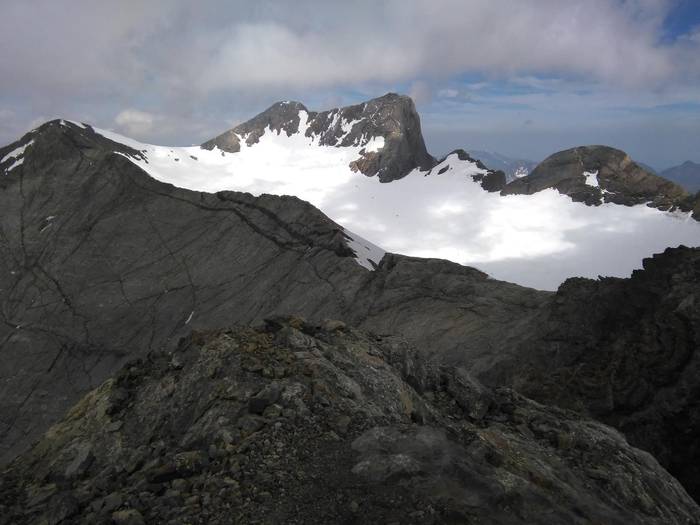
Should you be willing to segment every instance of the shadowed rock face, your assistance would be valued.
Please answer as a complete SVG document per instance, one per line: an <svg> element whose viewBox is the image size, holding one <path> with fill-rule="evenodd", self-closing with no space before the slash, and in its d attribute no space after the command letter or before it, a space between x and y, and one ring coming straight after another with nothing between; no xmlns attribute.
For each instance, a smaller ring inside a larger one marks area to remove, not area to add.
<svg viewBox="0 0 700 525"><path fill-rule="evenodd" d="M599 281L571 278L560 287L547 317L537 332L533 332L514 355L518 356L514 362L505 362L491 370L491 382L510 384L526 395L542 402L553 403L585 413L613 425L624 432L632 444L649 451L678 478L696 499L700 498L700 295L700 250L681 247L644 260L644 270L635 271L630 279L605 278Z"/></svg>
<svg viewBox="0 0 700 525"><path fill-rule="evenodd" d="M367 335L334 321L317 326L295 318L277 319L260 328L193 334L171 354L151 353L147 359L131 362L115 376L87 395L29 451L15 460L0 478L0 505L3 517L16 524L66 520L72 523L154 523L172 520L214 523L408 523L588 524L696 524L700 510L679 484L649 454L630 447L617 431L571 412L545 407L506 389L486 389L462 369L436 367L399 338Z"/></svg>
<svg viewBox="0 0 700 525"><path fill-rule="evenodd" d="M432 351L469 355L481 367L507 353L531 318L552 295L489 279L482 272L447 262L387 255L377 271L369 272L356 263L339 226L300 199L227 192L214 195L181 190L154 180L114 150L130 155L140 154L85 129L55 121L24 137L19 144L35 140L26 151L23 164L0 176L0 315L0 350L4 362L0 370L0 440L3 461L25 448L86 391L98 385L127 360L150 350L170 348L192 329L211 329L259 320L271 314L294 311L311 319L340 318L381 333L402 333ZM0 150L0 158L17 147L17 143ZM502 334L503 323L512 325L511 334Z"/></svg>
<svg viewBox="0 0 700 525"><path fill-rule="evenodd" d="M368 176L378 176L381 182L388 182L401 178L417 167L425 171L435 165L435 159L427 152L421 131L420 120L412 100L408 97L391 93L361 104L319 112L310 111L300 102L278 102L256 117L204 143L202 147L209 149L216 147L232 153L240 151L239 137L244 137L248 145L256 144L268 127L273 131L290 135L298 132L300 123L299 111L308 113L308 127L305 133L306 137L317 137L319 145L334 146L363 146L373 137L385 137L385 146L376 152L361 152L361 157L351 164L352 168ZM354 123L348 132L348 123Z"/></svg>
<svg viewBox="0 0 700 525"><path fill-rule="evenodd" d="M694 204L693 199L683 188L672 182L652 173L631 160L629 156L622 151L605 146L583 146L556 153L543 161L527 176L513 181L503 189L502 194L533 194L548 188L553 188L577 201L592 205L608 202L625 205L646 204L664 210L679 208L685 211L692 211ZM598 187L586 183L585 172L597 174Z"/></svg>

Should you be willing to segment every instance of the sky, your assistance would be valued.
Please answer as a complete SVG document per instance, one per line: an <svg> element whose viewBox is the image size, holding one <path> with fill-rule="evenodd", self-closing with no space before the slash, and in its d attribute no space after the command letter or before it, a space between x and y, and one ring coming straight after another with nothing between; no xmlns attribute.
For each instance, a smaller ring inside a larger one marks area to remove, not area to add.
<svg viewBox="0 0 700 525"><path fill-rule="evenodd" d="M117 4L99 0L3 0L0 5L0 144L8 144L43 121L59 117L82 121L151 143L174 145L197 144L251 117L278 100L298 100L317 110L360 102L392 91L411 95L417 104L429 150L437 156L456 148L488 150L537 161L558 150L584 144L606 144L623 149L634 158L659 170L689 160L700 162L700 0L359 0L354 2L282 1L245 1L123 0Z"/></svg>

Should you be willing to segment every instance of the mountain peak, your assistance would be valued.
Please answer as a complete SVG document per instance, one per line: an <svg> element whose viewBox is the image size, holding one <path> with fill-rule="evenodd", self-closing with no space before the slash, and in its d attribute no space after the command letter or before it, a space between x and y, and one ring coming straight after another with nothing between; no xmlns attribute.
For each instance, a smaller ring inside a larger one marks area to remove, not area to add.
<svg viewBox="0 0 700 525"><path fill-rule="evenodd" d="M44 123L32 130L26 133L16 141L4 147L0 147L0 175L5 175L21 173L28 164L31 170L35 170L51 163L58 158L69 158L78 150L81 156L92 161L101 156L110 155L114 152L132 156L139 156L139 152L129 145L114 141L102 134L96 132L94 128L82 123L65 119L54 119ZM1 180L0 187L11 182Z"/></svg>
<svg viewBox="0 0 700 525"><path fill-rule="evenodd" d="M351 147L360 147L360 157L350 163L351 168L368 176L377 176L383 183L401 178L417 167L426 170L435 165L435 159L427 152L421 131L420 120L411 97L394 93L388 93L382 96L359 104L319 112L309 111L302 103L289 101L277 102L252 119L202 144L203 148L210 150L216 148L232 153L240 152L243 141L247 147L255 145L266 132L284 133L288 136L300 134L313 140L320 146ZM373 139L377 139L382 146L368 147Z"/></svg>
<svg viewBox="0 0 700 525"><path fill-rule="evenodd" d="M644 204L648 203L657 208L667 210L677 207L686 208L689 196L683 188L668 180L655 174L632 160L628 154L621 150L602 145L588 145L573 148L555 153L542 162L528 175L509 183L503 191L504 194L532 194L552 187L576 200L591 205L598 205L605 202L627 205Z"/></svg>

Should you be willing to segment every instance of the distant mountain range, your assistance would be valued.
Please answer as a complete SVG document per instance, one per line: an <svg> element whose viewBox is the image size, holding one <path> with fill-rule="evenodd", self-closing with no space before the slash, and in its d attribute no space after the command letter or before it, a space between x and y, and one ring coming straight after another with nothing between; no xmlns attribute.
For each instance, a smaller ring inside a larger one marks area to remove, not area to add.
<svg viewBox="0 0 700 525"><path fill-rule="evenodd" d="M680 165L669 168L660 173L661 176L674 182L682 186L689 192L696 192L700 191L700 164L690 161L686 161Z"/></svg>

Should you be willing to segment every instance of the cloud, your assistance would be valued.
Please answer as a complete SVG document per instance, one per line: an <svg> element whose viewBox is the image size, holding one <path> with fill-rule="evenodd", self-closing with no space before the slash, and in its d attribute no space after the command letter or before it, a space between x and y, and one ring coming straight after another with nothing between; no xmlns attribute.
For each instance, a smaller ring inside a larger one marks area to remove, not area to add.
<svg viewBox="0 0 700 525"><path fill-rule="evenodd" d="M114 120L120 131L122 131L131 136L138 137L145 135L152 130L156 117L150 113L134 109L127 109L122 111L116 116Z"/></svg>
<svg viewBox="0 0 700 525"><path fill-rule="evenodd" d="M658 84L684 70L683 54L673 46L658 44L658 34L669 2L593 0L584 3L567 0L539 0L472 2L442 0L437 10L435 2L403 1L383 1L363 19L360 27L328 17L328 23L314 30L268 21L235 25L202 70L205 85L211 88L282 85L310 87L362 82L408 80L417 77L445 76L467 72L480 72L506 76L519 72L572 74L625 85ZM326 6L320 10L321 17L330 13Z"/></svg>
<svg viewBox="0 0 700 525"><path fill-rule="evenodd" d="M132 2L116 11L103 4L77 0L65 8L46 0L31 3L8 1L0 21L0 42L4 51L0 60L0 74L11 82L41 88L127 94L152 82L167 89L172 97L230 89L313 88L377 82L409 81L473 72L510 76L514 73L563 73L623 84L659 83L688 69L683 62L685 50L659 43L662 22L672 2L655 0L591 0L584 2L569 0L495 0L468 2L457 0L426 1L412 0L361 1L350 6L304 1L292 5L264 2L255 10L245 2L212 2L194 7L185 1ZM683 44L697 49L697 40L691 37Z"/></svg>
<svg viewBox="0 0 700 525"><path fill-rule="evenodd" d="M453 112L461 105L524 111L520 103L548 111L547 93L567 92L568 100L583 106L596 100L571 94L572 87L604 93L613 88L629 99L667 99L684 92L697 99L700 76L700 43L697 28L669 41L663 23L675 0L470 0L359 0L345 3L302 0L292 3L275 1L215 0L194 4L185 0L123 1L118 11L106 3L83 0L61 3L50 0L4 0L0 24L0 76L3 80L0 107L12 108L16 115L0 127L0 142L13 139L26 130L25 124L44 114L82 120L106 128L114 127L114 116L129 108L147 108L154 120L137 119L125 114L119 128L146 141L191 143L227 129L229 122L246 120L276 100L295 98L315 109L356 102L394 90L415 95L425 116L436 105ZM546 96L499 106L488 99L494 89L514 79L523 81L522 90L540 91ZM518 126L533 115L520 114L507 121L497 114L472 124L482 126ZM576 125L569 112L558 124Z"/></svg>
<svg viewBox="0 0 700 525"><path fill-rule="evenodd" d="M455 89L450 88L446 88L438 91L437 95L439 96L437 97L448 98L454 98L458 96L459 95L459 91Z"/></svg>
<svg viewBox="0 0 700 525"><path fill-rule="evenodd" d="M410 87L408 93L417 105L420 105L428 103L432 100L433 96L433 90L430 84L424 81L419 80L413 82Z"/></svg>

